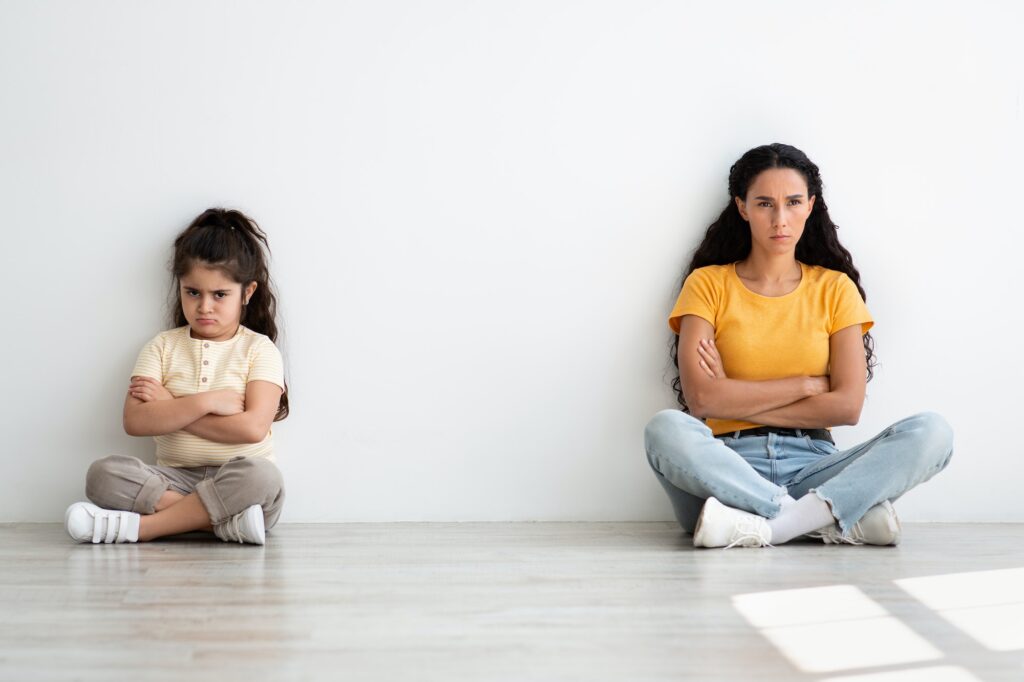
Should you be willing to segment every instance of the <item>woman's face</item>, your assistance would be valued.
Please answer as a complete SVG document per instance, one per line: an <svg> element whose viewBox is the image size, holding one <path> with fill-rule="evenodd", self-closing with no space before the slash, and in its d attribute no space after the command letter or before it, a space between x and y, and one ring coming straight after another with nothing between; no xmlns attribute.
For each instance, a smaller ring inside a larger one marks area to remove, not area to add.
<svg viewBox="0 0 1024 682"><path fill-rule="evenodd" d="M809 216L816 197L809 195L806 181L800 172L789 168L773 168L761 172L750 185L745 199L735 198L741 216L751 225L752 249L761 251L767 255L781 255L794 252L797 243L801 238L806 220Z"/></svg>

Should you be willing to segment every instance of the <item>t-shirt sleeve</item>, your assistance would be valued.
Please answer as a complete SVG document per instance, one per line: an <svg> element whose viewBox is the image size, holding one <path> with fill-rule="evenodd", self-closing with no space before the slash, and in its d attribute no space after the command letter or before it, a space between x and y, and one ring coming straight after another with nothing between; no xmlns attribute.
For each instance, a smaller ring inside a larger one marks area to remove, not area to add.
<svg viewBox="0 0 1024 682"><path fill-rule="evenodd" d="M844 272L838 280L833 305L831 325L829 331L829 336L842 329L857 324L861 324L861 334L866 334L873 326L874 322L862 297L853 281Z"/></svg>
<svg viewBox="0 0 1024 682"><path fill-rule="evenodd" d="M668 320L669 325L673 332L679 333L682 316L690 314L695 315L707 320L710 324L715 325L721 296L721 290L713 276L706 269L700 268L692 272L686 279Z"/></svg>
<svg viewBox="0 0 1024 682"><path fill-rule="evenodd" d="M140 352L130 376L139 376L150 377L156 379L162 383L164 379L162 367L163 367L162 360L164 345L163 335L159 335L146 344Z"/></svg>
<svg viewBox="0 0 1024 682"><path fill-rule="evenodd" d="M255 350L252 357L247 382L259 380L271 382L285 389L283 362L280 351L272 341L265 339L263 343L259 344Z"/></svg>

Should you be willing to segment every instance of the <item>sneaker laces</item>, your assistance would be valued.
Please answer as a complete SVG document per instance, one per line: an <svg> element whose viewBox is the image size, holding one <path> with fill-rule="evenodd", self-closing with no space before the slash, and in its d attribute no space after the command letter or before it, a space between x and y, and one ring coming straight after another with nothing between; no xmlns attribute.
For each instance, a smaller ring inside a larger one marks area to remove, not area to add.
<svg viewBox="0 0 1024 682"><path fill-rule="evenodd" d="M733 541L723 548L728 549L738 545L741 546L762 546L773 547L775 546L765 540L763 529L765 525L761 519L745 519L737 522L733 534ZM756 544L752 545L746 544L750 540L754 540Z"/></svg>
<svg viewBox="0 0 1024 682"><path fill-rule="evenodd" d="M862 539L864 537L864 533L859 521L854 524L847 536L843 536L841 532L839 536L841 541L852 545L861 545L865 544Z"/></svg>
<svg viewBox="0 0 1024 682"><path fill-rule="evenodd" d="M858 521L851 530L849 535L844 536L840 527L835 522L830 526L825 527L807 534L807 537L823 540L827 544L840 544L861 545L866 544L862 541L863 531Z"/></svg>

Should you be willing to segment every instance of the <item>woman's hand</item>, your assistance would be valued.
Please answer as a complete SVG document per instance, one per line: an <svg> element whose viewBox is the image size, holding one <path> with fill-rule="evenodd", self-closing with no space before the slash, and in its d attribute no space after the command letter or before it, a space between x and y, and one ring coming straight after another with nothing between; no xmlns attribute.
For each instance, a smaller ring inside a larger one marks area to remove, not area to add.
<svg viewBox="0 0 1024 682"><path fill-rule="evenodd" d="M244 396L232 390L226 389L211 391L204 394L206 398L210 415L229 416L244 412Z"/></svg>
<svg viewBox="0 0 1024 682"><path fill-rule="evenodd" d="M702 369L713 379L727 378L723 368L721 359L712 339L701 339L698 348L700 359L699 363ZM831 391L829 375L805 377L806 391L809 397L820 395Z"/></svg>
<svg viewBox="0 0 1024 682"><path fill-rule="evenodd" d="M722 363L720 356L714 344L714 339L702 339L699 342L697 351L700 356L699 363L701 367L708 375L711 379L722 379L727 378Z"/></svg>
<svg viewBox="0 0 1024 682"><path fill-rule="evenodd" d="M809 392L811 397L830 392L831 388L830 376L826 375L822 376L816 376L808 377Z"/></svg>
<svg viewBox="0 0 1024 682"><path fill-rule="evenodd" d="M133 397L147 403L157 400L167 400L174 399L174 396L157 380L151 377L137 376L132 377L129 389L129 394Z"/></svg>

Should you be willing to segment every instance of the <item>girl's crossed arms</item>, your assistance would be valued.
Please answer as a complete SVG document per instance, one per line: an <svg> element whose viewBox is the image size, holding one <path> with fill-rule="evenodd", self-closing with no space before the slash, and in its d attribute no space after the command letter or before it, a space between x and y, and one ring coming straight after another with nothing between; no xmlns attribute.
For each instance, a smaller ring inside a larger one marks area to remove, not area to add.
<svg viewBox="0 0 1024 682"><path fill-rule="evenodd" d="M151 436L164 435L181 430L214 442L229 444L259 443L265 438L270 429L278 410L282 389L274 383L258 380L247 382L244 396L230 389L215 390L176 397L154 377L134 376L125 400L123 421L126 434L134 436Z"/></svg>

